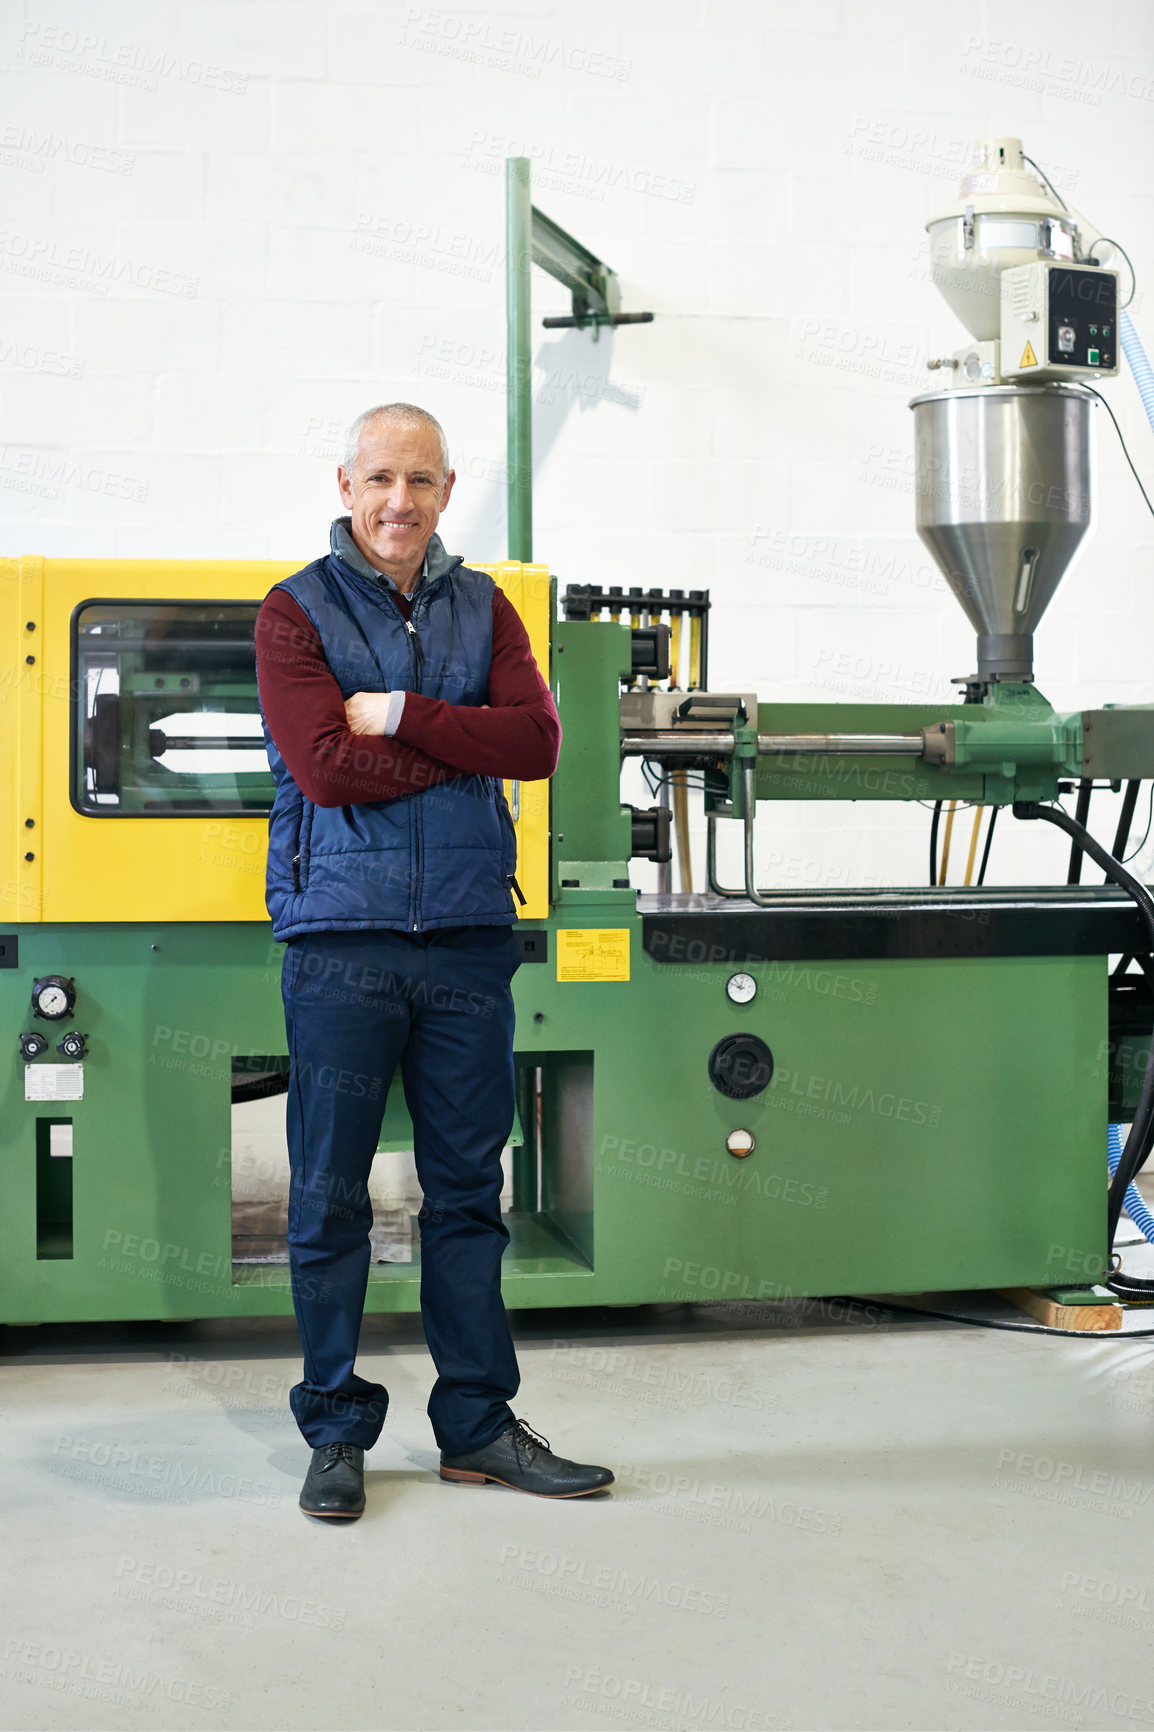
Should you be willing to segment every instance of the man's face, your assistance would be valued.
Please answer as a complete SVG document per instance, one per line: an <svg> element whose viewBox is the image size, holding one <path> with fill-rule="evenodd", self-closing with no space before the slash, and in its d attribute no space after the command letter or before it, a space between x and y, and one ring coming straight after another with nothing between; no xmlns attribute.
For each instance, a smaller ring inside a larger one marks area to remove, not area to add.
<svg viewBox="0 0 1154 1732"><path fill-rule="evenodd" d="M362 553L397 582L414 578L421 567L426 546L450 497L455 478L453 470L443 477L440 444L435 431L421 423L369 422L363 430L352 477L342 465L337 469L340 497L351 514L352 534Z"/></svg>

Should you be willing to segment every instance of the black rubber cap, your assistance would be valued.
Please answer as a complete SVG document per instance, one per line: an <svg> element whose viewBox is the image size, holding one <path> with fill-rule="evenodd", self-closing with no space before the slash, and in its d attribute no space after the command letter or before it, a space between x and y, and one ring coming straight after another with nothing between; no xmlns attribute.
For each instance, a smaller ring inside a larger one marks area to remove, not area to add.
<svg viewBox="0 0 1154 1732"><path fill-rule="evenodd" d="M774 1062L771 1051L764 1041L755 1035L740 1031L725 1037L717 1043L709 1057L708 1069L711 1082L722 1094L732 1099L747 1099L760 1093L768 1086L773 1074Z"/></svg>

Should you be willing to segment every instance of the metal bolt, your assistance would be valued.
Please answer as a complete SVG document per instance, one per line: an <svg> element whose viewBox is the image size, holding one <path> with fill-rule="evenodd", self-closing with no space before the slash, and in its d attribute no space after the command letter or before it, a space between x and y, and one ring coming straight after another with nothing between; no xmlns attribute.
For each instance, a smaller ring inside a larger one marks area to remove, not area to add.
<svg viewBox="0 0 1154 1732"><path fill-rule="evenodd" d="M30 829L35 827L35 820L31 818L25 819L25 827Z"/></svg>
<svg viewBox="0 0 1154 1732"><path fill-rule="evenodd" d="M539 1011L533 1014L535 1015L533 1019L536 1024L542 1023L545 1019L545 1014Z"/></svg>
<svg viewBox="0 0 1154 1732"><path fill-rule="evenodd" d="M24 857L26 862L33 862L35 858L34 852L26 852Z"/></svg>
<svg viewBox="0 0 1154 1732"><path fill-rule="evenodd" d="M35 656L29 655L25 659L27 664L32 666L35 662Z"/></svg>
<svg viewBox="0 0 1154 1732"><path fill-rule="evenodd" d="M36 628L35 622L29 620L26 624L26 630L30 631L34 631Z"/></svg>

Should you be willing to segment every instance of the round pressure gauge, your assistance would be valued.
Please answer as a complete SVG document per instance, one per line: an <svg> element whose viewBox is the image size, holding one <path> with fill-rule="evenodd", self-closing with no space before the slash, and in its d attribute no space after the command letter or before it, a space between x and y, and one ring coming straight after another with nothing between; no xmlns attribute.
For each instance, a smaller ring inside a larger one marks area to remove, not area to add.
<svg viewBox="0 0 1154 1732"><path fill-rule="evenodd" d="M46 976L34 981L32 992L32 1004L35 1015L47 1020L60 1020L69 1016L75 1004L76 995L74 982L68 978L60 976Z"/></svg>
<svg viewBox="0 0 1154 1732"><path fill-rule="evenodd" d="M735 1005L746 1005L753 1000L757 992L757 983L749 973L739 972L731 976L726 983L727 996Z"/></svg>

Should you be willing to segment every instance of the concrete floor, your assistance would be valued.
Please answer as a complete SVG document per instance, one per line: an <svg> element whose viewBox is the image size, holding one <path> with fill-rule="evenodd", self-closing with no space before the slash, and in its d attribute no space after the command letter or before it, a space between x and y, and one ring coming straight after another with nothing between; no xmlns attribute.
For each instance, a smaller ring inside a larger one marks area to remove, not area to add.
<svg viewBox="0 0 1154 1732"><path fill-rule="evenodd" d="M561 1504L440 1483L424 1406L432 1371L414 1319L368 1318L362 1368L390 1384L394 1409L369 1465L369 1513L350 1527L306 1520L295 1505L307 1455L284 1406L299 1365L291 1321L16 1329L1 1332L4 1570L0 1598L0 1724L5 1728L423 1728L844 1728L1139 1727L1154 1723L1154 1459L1154 1340L1044 1338L821 1302L519 1314L523 1414L565 1453L614 1465L620 1482L610 1496Z"/></svg>

